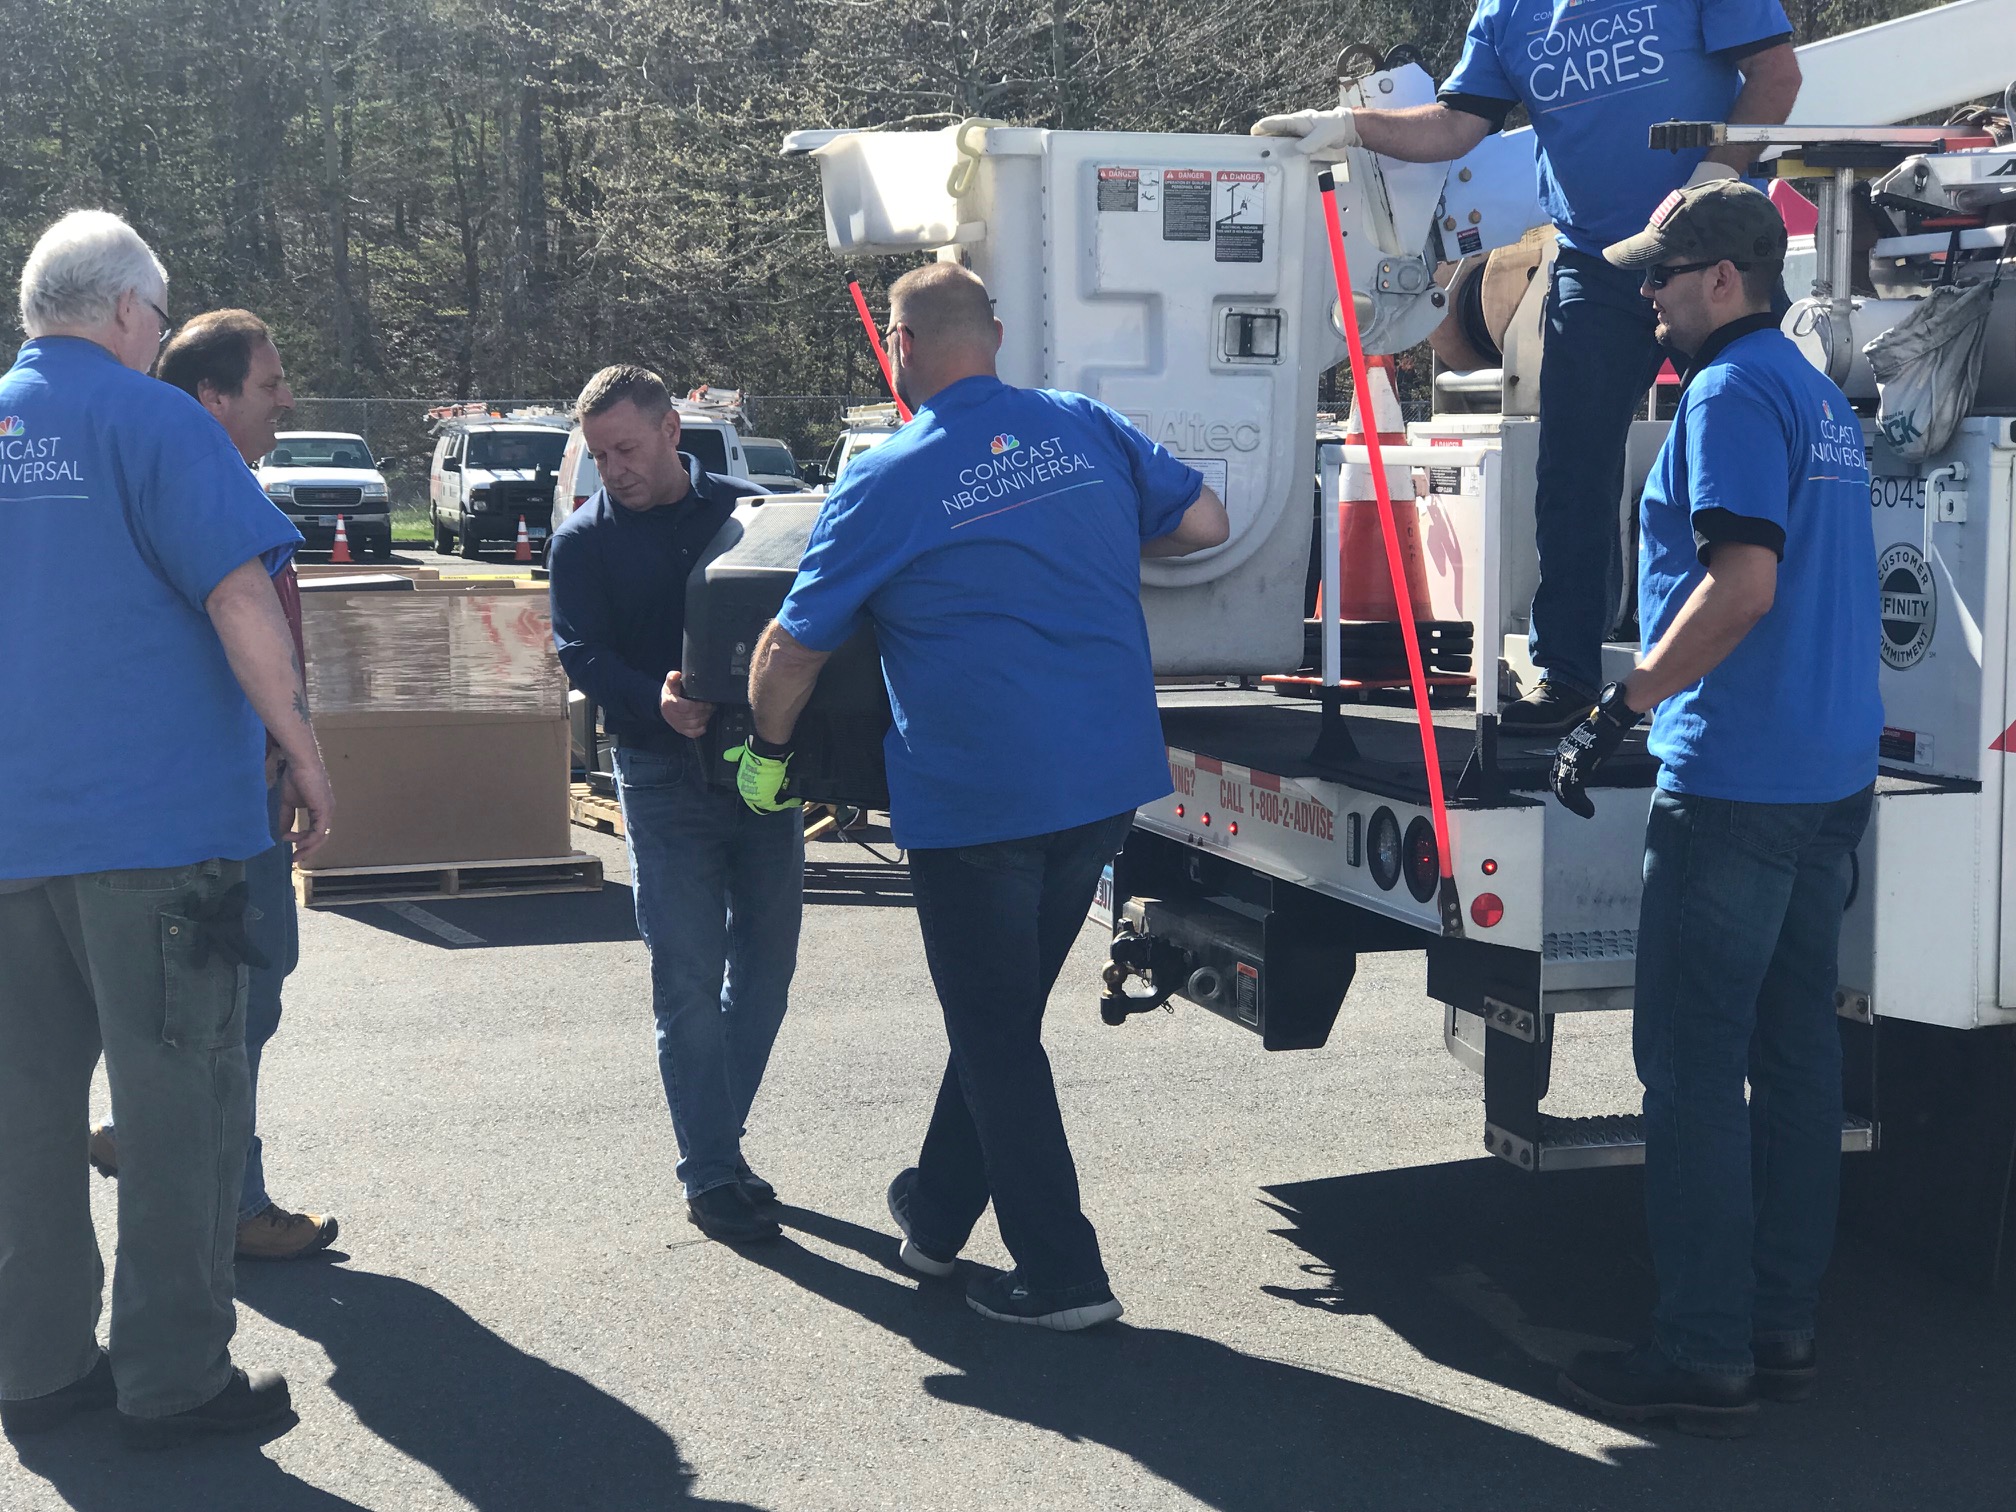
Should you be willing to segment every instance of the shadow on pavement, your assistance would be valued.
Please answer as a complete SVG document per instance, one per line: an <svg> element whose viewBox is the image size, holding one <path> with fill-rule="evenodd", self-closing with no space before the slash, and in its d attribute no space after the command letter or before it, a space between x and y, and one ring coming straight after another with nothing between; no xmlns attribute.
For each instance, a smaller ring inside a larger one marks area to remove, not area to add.
<svg viewBox="0 0 2016 1512"><path fill-rule="evenodd" d="M243 1438L157 1452L138 1453L123 1448L109 1415L95 1414L15 1445L23 1468L45 1479L66 1504L80 1512L368 1512L364 1507L296 1478L265 1457L256 1442Z"/></svg>
<svg viewBox="0 0 2016 1512"><path fill-rule="evenodd" d="M578 1508L601 1512L640 1512L668 1507L750 1509L691 1495L691 1471L673 1439L657 1424L581 1377L522 1351L436 1291L396 1277L332 1266L240 1271L239 1301L324 1348L334 1368L329 1388L352 1409L361 1425L430 1470L479 1512L550 1512ZM290 1512L296 1504L275 1500L260 1506ZM324 1504L301 1502L306 1512Z"/></svg>
<svg viewBox="0 0 2016 1512"><path fill-rule="evenodd" d="M508 897L459 899L415 899L410 905L362 904L325 910L419 943L452 950L505 947L607 943L639 940L632 889L626 884L606 882L598 892L536 894Z"/></svg>
<svg viewBox="0 0 2016 1512"><path fill-rule="evenodd" d="M804 876L804 899L807 906L908 907L915 901L907 865L883 863L848 845L843 849L831 843L810 849ZM825 860L820 857L821 850L837 853L842 859Z"/></svg>
<svg viewBox="0 0 2016 1512"><path fill-rule="evenodd" d="M1265 1289L1285 1301L1342 1315L1376 1317L1431 1361L1540 1399L1557 1400L1555 1373L1578 1349L1644 1338L1655 1291L1642 1214L1642 1171L1632 1168L1566 1173L1535 1180L1486 1159L1273 1187L1268 1196L1290 1226L1280 1232L1310 1255L1308 1287ZM1824 1375L1813 1402L1765 1408L1755 1438L1708 1444L1660 1429L1647 1430L1656 1452L1632 1456L1603 1477L1605 1509L1708 1507L2007 1507L2016 1478L2016 1437L2008 1433L2004 1386L2016 1375L2016 1309L2009 1301L1959 1289L1847 1233L1824 1289L1819 1340Z"/></svg>
<svg viewBox="0 0 2016 1512"><path fill-rule="evenodd" d="M906 1339L953 1372L927 1378L924 1390L940 1400L1111 1448L1214 1508L1235 1512L1424 1508L1444 1512L1603 1506L1624 1479L1614 1465L1561 1450L1520 1432L1403 1393L1240 1350L1184 1332L1119 1323L1071 1337L986 1322L968 1310L957 1282L917 1284L859 1270L788 1241L749 1248L744 1257ZM800 1208L784 1210L786 1225L895 1269L893 1238ZM1085 1506L1109 1504L1088 1490Z"/></svg>

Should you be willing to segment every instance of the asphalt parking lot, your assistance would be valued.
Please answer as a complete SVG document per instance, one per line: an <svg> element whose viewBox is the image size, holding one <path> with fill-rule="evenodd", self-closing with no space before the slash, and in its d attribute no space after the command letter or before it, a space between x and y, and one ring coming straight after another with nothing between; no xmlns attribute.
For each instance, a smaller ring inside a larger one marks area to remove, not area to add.
<svg viewBox="0 0 2016 1512"><path fill-rule="evenodd" d="M1731 1444L1620 1430L1568 1411L1551 1384L1558 1362L1590 1341L1632 1336L1650 1291L1631 1170L1534 1183L1479 1155L1477 1083L1444 1054L1417 960L1368 958L1327 1049L1268 1057L1246 1033L1195 1010L1103 1027L1094 1009L1100 940L1088 929L1053 1002L1050 1039L1087 1194L1127 1318L1083 1336L1008 1329L972 1316L955 1289L898 1270L882 1191L915 1151L943 1052L902 873L841 842L815 845L798 985L746 1149L789 1204L784 1242L741 1252L701 1240L682 1214L620 844L575 830L611 869L601 894L313 912L261 1089L270 1183L282 1202L340 1213L344 1236L326 1261L240 1269L239 1358L289 1374L300 1422L271 1441L133 1455L99 1417L0 1455L0 1506L11 1512L284 1512L732 1507L804 1512L862 1509L1595 1509L2007 1507L2016 1456L2003 1411L2013 1363L2007 1307L1943 1285L1858 1239L1839 1260L1825 1317L1826 1380L1812 1404L1769 1409L1757 1438ZM1621 1106L1631 1086L1622 1024L1583 1023L1563 1061L1567 1111ZM92 1179L108 1254L113 1189ZM969 1257L1006 1260L985 1224Z"/></svg>

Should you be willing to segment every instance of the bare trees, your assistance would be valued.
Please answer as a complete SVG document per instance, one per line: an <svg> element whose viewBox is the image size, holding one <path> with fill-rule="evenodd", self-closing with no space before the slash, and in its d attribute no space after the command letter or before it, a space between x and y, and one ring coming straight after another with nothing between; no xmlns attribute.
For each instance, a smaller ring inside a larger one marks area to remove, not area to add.
<svg viewBox="0 0 2016 1512"><path fill-rule="evenodd" d="M177 309L234 302L258 309L278 326L298 387L356 394L570 393L583 372L619 356L652 361L678 382L725 381L773 392L847 391L864 379L844 278L824 248L815 174L776 155L784 132L807 125L933 127L974 115L1066 128L1237 131L1268 110L1329 101L1344 44L1419 42L1431 70L1454 61L1469 0L1277 0L1265 8L1205 0L299 0L66 0L10 34L10 82L0 99L0 275L12 280L36 230L64 208L103 203L130 215L170 262ZM1918 0L1795 0L1792 17L1803 33L1836 31L1922 7Z"/></svg>

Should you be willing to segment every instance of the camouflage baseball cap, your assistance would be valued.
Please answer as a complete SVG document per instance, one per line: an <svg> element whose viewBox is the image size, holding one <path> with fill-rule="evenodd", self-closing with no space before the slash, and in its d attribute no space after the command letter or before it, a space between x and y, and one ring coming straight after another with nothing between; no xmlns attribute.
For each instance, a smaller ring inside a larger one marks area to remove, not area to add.
<svg viewBox="0 0 2016 1512"><path fill-rule="evenodd" d="M1748 263L1783 261L1788 236L1782 216L1767 195L1739 179L1717 179L1670 193L1654 211L1646 230L1605 248L1605 260L1622 268L1640 268L1662 263L1691 263L1729 261Z"/></svg>

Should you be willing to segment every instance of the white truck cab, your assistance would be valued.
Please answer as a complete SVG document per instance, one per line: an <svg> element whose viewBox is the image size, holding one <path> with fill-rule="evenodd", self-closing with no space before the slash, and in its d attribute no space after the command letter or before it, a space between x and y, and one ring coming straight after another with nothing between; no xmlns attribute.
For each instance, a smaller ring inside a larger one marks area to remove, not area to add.
<svg viewBox="0 0 2016 1512"><path fill-rule="evenodd" d="M265 493L299 529L309 546L324 550L334 542L339 517L344 523L346 542L357 555L385 561L391 554L389 489L364 438L353 433L290 431L278 433L273 449L255 465L255 472Z"/></svg>

